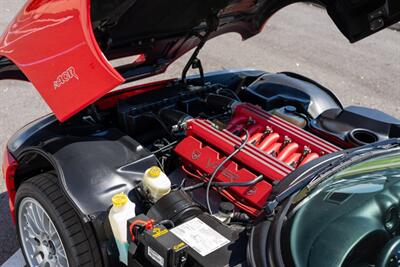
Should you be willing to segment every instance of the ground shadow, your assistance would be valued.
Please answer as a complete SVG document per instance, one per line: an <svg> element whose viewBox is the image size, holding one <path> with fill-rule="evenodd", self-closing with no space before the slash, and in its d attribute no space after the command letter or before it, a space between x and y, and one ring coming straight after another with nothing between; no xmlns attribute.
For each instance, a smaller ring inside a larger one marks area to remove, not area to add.
<svg viewBox="0 0 400 267"><path fill-rule="evenodd" d="M12 222L11 217L9 213L8 194L5 192L0 194L0 266L11 256L18 250L19 246L17 240L14 226Z"/></svg>

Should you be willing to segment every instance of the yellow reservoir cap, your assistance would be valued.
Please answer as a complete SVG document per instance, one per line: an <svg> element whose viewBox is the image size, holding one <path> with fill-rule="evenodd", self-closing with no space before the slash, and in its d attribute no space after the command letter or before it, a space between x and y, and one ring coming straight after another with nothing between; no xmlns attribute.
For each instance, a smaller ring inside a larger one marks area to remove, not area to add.
<svg viewBox="0 0 400 267"><path fill-rule="evenodd" d="M159 177L161 173L161 169L157 166L154 166L150 168L149 167L148 174L151 177Z"/></svg>
<svg viewBox="0 0 400 267"><path fill-rule="evenodd" d="M121 207L125 205L128 201L128 199L127 195L123 193L121 193L114 195L112 198L112 204L116 207Z"/></svg>

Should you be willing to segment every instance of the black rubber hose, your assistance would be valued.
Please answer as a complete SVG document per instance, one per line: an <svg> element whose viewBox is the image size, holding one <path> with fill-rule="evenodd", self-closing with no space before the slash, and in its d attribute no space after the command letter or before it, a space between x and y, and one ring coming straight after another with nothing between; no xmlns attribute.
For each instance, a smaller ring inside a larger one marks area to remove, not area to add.
<svg viewBox="0 0 400 267"><path fill-rule="evenodd" d="M151 112L146 112L142 114L142 116L155 119L156 121L160 123L160 124L167 134L171 136L171 137L175 137L172 134L171 130L161 118L157 115Z"/></svg>
<svg viewBox="0 0 400 267"><path fill-rule="evenodd" d="M221 88L217 90L216 93L219 94L223 95L225 93L230 94L228 95L233 96L234 99L238 101L242 101L241 100L238 95L239 94L237 94L232 90L224 88Z"/></svg>
<svg viewBox="0 0 400 267"><path fill-rule="evenodd" d="M214 111L218 113L222 113L227 111L231 111L233 106L237 101L236 100L226 96L215 94L210 94L206 97L205 101L207 106Z"/></svg>
<svg viewBox="0 0 400 267"><path fill-rule="evenodd" d="M159 115L161 119L170 130L171 130L172 126L178 125L183 123L187 120L193 117L181 111L173 109L163 109L159 111Z"/></svg>
<svg viewBox="0 0 400 267"><path fill-rule="evenodd" d="M241 182L212 182L211 185L217 187L232 187L230 186L246 187L251 186L261 181L264 177L263 175L259 175L254 179L249 181ZM199 182L201 183L194 184L194 185L182 188L182 190L187 191L191 191L202 187L207 183L205 182Z"/></svg>
<svg viewBox="0 0 400 267"><path fill-rule="evenodd" d="M264 177L263 175L259 175L254 179L250 181L240 182L214 182L213 181L212 186L221 187L228 187L235 186L244 187L251 186L261 181Z"/></svg>
<svg viewBox="0 0 400 267"><path fill-rule="evenodd" d="M213 214L211 208L210 201L209 197L210 191L211 186L214 179L217 174L226 163L244 148L247 143L249 139L249 134L247 130L243 130L245 131L245 139L239 147L222 161L215 169L210 178L207 184L206 191L206 201L208 210L211 215Z"/></svg>

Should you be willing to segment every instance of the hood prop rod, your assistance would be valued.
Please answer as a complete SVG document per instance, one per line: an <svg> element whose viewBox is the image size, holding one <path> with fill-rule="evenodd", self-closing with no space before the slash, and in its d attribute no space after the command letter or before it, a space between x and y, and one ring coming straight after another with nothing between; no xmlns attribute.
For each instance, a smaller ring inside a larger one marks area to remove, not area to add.
<svg viewBox="0 0 400 267"><path fill-rule="evenodd" d="M200 60L198 57L200 51L204 46L207 41L210 34L217 29L219 23L218 21L218 17L216 16L210 16L206 21L207 26L207 30L204 35L197 34L196 36L200 39L200 41L183 70L182 74L181 81L183 85L187 85L187 74L191 66L194 69L199 69L200 74L200 78L203 85L205 84L204 72L203 67Z"/></svg>
<svg viewBox="0 0 400 267"><path fill-rule="evenodd" d="M198 58L198 54L205 44L208 38L210 32L206 32L204 35L200 37L200 42L193 53L189 60L185 66L182 73L182 76L181 80L183 85L187 85L187 78L186 78L190 67L194 68L192 69L198 68L200 72L200 78L202 82L203 86L205 82L204 79L204 73L203 68L201 62Z"/></svg>

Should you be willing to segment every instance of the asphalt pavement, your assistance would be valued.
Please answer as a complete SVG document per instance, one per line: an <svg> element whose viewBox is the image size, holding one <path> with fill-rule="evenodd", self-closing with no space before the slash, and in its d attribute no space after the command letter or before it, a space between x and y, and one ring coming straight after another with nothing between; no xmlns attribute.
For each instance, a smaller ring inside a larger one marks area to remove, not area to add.
<svg viewBox="0 0 400 267"><path fill-rule="evenodd" d="M296 72L309 77L317 81L334 92L342 101L344 105L363 105L379 109L398 117L400 112L400 33L392 30L384 30L370 37L355 44L350 44L341 34L329 18L324 10L313 6L302 4L297 4L283 10L270 19L263 32L249 40L242 42L240 36L236 34L229 34L209 42L199 55L206 71L236 68L251 68L264 70L272 72L285 71ZM17 130L30 121L50 111L30 84L16 81L1 81L0 86L0 148L4 148L7 139ZM0 176L0 265L18 249L14 230L8 212L8 201L3 180ZM0 0L0 33L4 30L6 26L24 2L20 0ZM170 67L167 73L153 79L161 79L169 77L175 77L179 75L188 57L187 55Z"/></svg>

